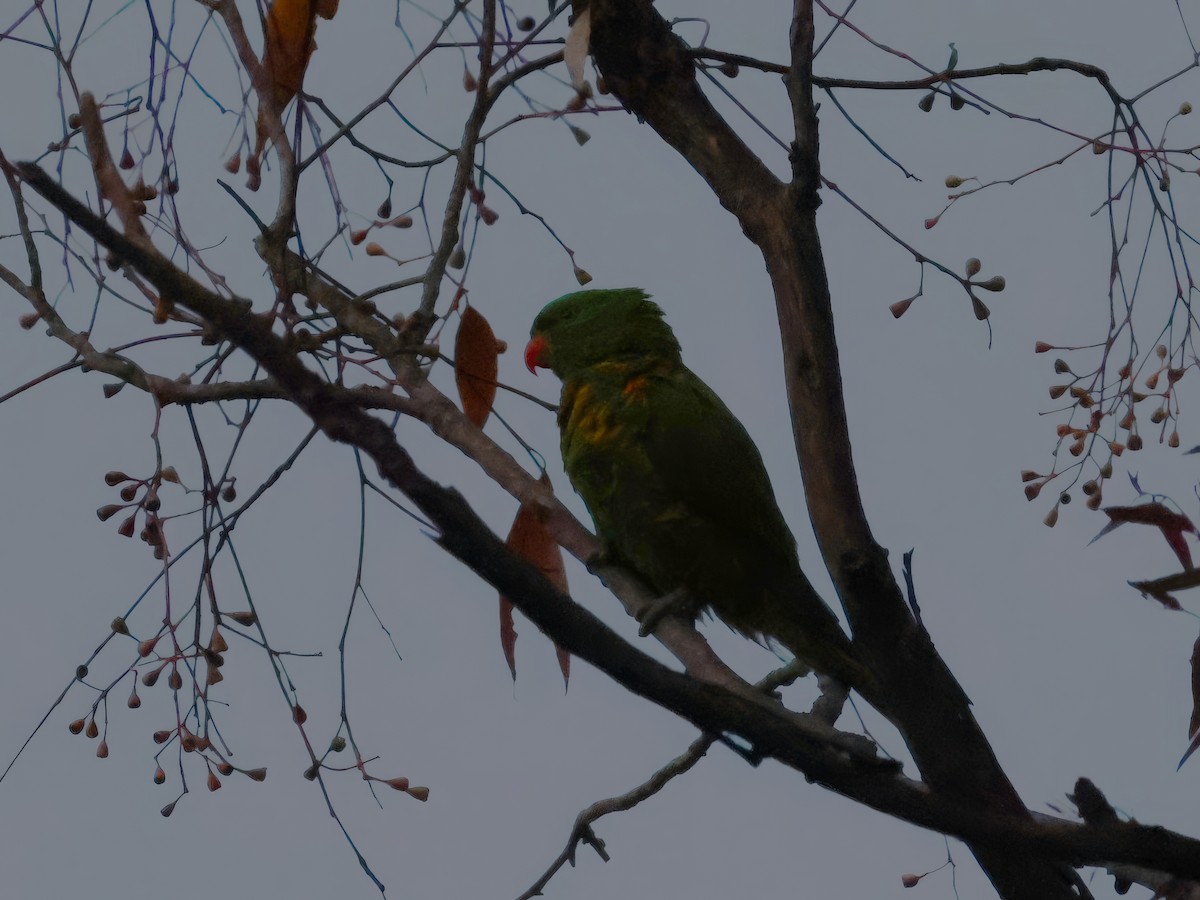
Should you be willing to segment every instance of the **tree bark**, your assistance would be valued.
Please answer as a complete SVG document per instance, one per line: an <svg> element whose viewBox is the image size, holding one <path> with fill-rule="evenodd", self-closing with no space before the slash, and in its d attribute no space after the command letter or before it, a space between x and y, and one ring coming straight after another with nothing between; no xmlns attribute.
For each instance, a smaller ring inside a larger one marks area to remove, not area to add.
<svg viewBox="0 0 1200 900"><path fill-rule="evenodd" d="M937 793L979 806L982 815L1030 816L970 711L969 700L910 613L883 550L872 537L859 492L847 424L830 293L816 220L820 181L818 125L812 94L812 8L810 0L796 0L791 33L792 59L786 83L796 126L791 150L792 180L786 184L775 178L712 107L697 82L693 57L648 0L591 0L591 51L610 91L692 165L762 253L773 285L784 354L784 372L796 445L812 526L860 650L885 687L889 706L884 712L899 728L923 776ZM1077 896L1078 878L1067 864L977 840L970 847L1001 896L1010 900L1051 900Z"/></svg>

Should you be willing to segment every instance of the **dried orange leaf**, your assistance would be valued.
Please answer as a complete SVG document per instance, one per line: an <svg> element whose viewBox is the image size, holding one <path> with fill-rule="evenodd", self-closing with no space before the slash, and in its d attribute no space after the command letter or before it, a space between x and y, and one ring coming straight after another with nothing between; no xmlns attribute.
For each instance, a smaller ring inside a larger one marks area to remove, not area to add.
<svg viewBox="0 0 1200 900"><path fill-rule="evenodd" d="M568 589L561 549L545 528L534 505L523 502L517 513L506 542L509 548L536 567L554 586L565 593ZM515 646L516 634L512 622L512 603L502 594L500 600L502 646L511 671L515 680ZM570 657L568 652L556 647L559 664L565 683L569 683ZM539 481L548 487L550 483L547 475L543 473Z"/></svg>
<svg viewBox="0 0 1200 900"><path fill-rule="evenodd" d="M263 65L272 82L275 102L281 111L301 87L307 65L315 46L316 18L320 4L311 0L274 0L267 14Z"/></svg>
<svg viewBox="0 0 1200 900"><path fill-rule="evenodd" d="M564 681L564 691L569 687L570 667L570 662L571 658L570 653L562 648L555 645L556 654L559 665Z"/></svg>
<svg viewBox="0 0 1200 900"><path fill-rule="evenodd" d="M515 644L517 636L514 625L513 614L513 605L507 598L502 595L499 601L500 625L500 634L504 656L514 681L516 677L515 658Z"/></svg>
<svg viewBox="0 0 1200 900"><path fill-rule="evenodd" d="M1159 602L1166 608L1175 611L1182 610L1181 604L1170 592L1194 588L1200 586L1200 570L1193 569L1156 579L1144 581L1130 581L1130 585L1143 594Z"/></svg>
<svg viewBox="0 0 1200 900"><path fill-rule="evenodd" d="M495 396L498 371L498 354L503 351L505 345L496 339L489 322L472 306L468 306L462 313L455 343L456 384L464 412L474 425L481 428L490 413Z"/></svg>
<svg viewBox="0 0 1200 900"><path fill-rule="evenodd" d="M267 14L264 39L263 67L271 83L272 95L277 111L281 113L301 87L306 69L315 47L316 16L331 20L337 11L339 0L273 0ZM269 137L263 110L260 109L257 121L256 147L252 158L256 163Z"/></svg>
<svg viewBox="0 0 1200 900"><path fill-rule="evenodd" d="M1159 528L1170 547L1186 571L1194 568L1190 550L1185 539L1185 532L1197 533L1197 529L1187 516L1173 511L1161 503L1153 502L1131 506L1107 507L1102 510L1108 515L1110 522L1093 540L1093 542L1122 524L1129 523L1152 525Z"/></svg>

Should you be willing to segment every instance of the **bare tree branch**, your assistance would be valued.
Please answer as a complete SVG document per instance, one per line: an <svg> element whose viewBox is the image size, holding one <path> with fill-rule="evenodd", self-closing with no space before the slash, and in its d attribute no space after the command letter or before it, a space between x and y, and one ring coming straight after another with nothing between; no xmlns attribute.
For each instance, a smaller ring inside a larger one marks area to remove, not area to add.
<svg viewBox="0 0 1200 900"><path fill-rule="evenodd" d="M251 356L282 385L329 438L358 447L376 463L382 476L411 500L439 529L438 544L506 595L558 645L601 669L628 689L680 715L705 732L738 734L762 758L774 758L804 773L806 777L873 808L935 830L1026 860L1054 857L1080 864L1119 862L1147 866L1182 877L1200 877L1200 842L1157 828L1127 823L1099 827L1037 820L940 792L896 774L896 763L857 750L859 739L841 735L811 718L786 711L776 703L701 682L668 669L626 643L592 615L552 587L532 566L512 553L454 490L442 487L420 472L388 427L305 367L261 318L251 314L248 301L220 297L174 267L154 249L129 240L91 212L33 164L15 166L24 181L102 245L132 265L160 291L191 309Z"/></svg>

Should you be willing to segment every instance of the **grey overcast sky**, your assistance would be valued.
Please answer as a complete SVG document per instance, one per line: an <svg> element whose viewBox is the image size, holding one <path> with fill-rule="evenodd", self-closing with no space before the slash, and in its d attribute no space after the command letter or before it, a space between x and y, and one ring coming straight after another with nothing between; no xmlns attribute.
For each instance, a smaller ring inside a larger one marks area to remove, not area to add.
<svg viewBox="0 0 1200 900"><path fill-rule="evenodd" d="M1175 563L1160 537L1127 529L1088 547L1103 518L1074 502L1053 531L1040 524L1051 503L1023 499L1019 470L1048 470L1058 416L1047 415L1052 356L1034 356L1034 341L1085 344L1104 338L1109 237L1103 215L1106 158L1090 155L958 204L929 232L921 224L944 206L946 175L1010 178L1064 154L1073 144L1037 125L938 104L925 115L910 92L837 95L876 142L922 180L907 180L825 103L821 109L824 174L925 253L956 268L973 255L1009 286L990 301L993 346L956 285L927 271L924 296L897 322L887 306L917 290L918 266L833 194L821 210L858 469L874 533L896 561L911 547L926 625L967 691L998 755L1032 809L1062 806L1077 776L1089 775L1127 815L1196 834L1200 761L1176 773L1190 709L1188 667L1196 620L1141 600L1125 581L1168 573ZM365 608L356 611L349 639L349 705L356 736L379 776L403 775L432 789L428 804L387 790L377 803L353 772L327 779L343 821L392 898L501 898L519 895L562 848L576 813L590 802L633 787L687 746L695 731L578 663L565 697L550 645L521 620L515 689L500 653L493 591L446 558L409 519L371 500L363 581L403 660ZM210 794L193 759L186 759L190 791L167 820L157 812L179 792L179 766L165 753L168 784L154 786L152 732L175 723L166 685L143 689L142 708L108 707L109 759L66 729L95 696L73 689L0 787L0 868L7 897L374 897L315 785L300 776L308 761L263 654L243 642L229 650L220 724L240 766L270 768L265 784L234 777ZM560 121L530 121L489 142L487 164L529 208L543 214L600 286L642 285L664 306L690 364L730 403L759 443L805 560L816 560L785 410L771 293L761 260L692 170L631 117L618 112L576 120L592 137L580 147ZM9 759L108 629L155 577L150 553L93 515L117 493L102 482L105 471L151 472L153 405L131 388L105 401L100 377L69 372L0 406L0 571L0 758ZM864 810L771 763L755 769L722 748L641 807L596 826L613 860L605 865L588 848L547 889L550 897L907 897L901 874L935 869L947 856L944 839ZM339 720L337 642L354 581L359 530L357 475L352 455L319 439L235 533L248 584L276 647L323 656L287 661L316 741L328 740ZM270 296L244 215L216 184L228 156L242 97L230 55L199 1L97 2L73 67L81 88L114 100L145 91L147 8L180 56L196 51L176 123L184 228L237 292L267 306ZM956 42L960 68L1057 55L1102 65L1131 96L1193 61L1179 13L1200 28L1194 2L1099 0L860 0L852 20L875 38L939 70ZM517 352L536 311L575 285L569 261L537 223L490 190L499 222L480 236L470 274L471 299L509 343L500 378L553 401L557 383L525 373ZM349 116L413 58L391 3L343 3L336 20L322 23L306 87ZM0 40L0 148L10 160L34 157L63 134L55 64L47 51ZM1103 132L1112 116L1095 84L1065 72L971 86L1000 105L1089 134ZM782 62L790 4L661 1L664 15L707 19L711 46ZM463 57L440 50L394 96L405 116L442 143L456 144L469 98L461 88ZM23 300L0 294L0 395L69 360L63 344L17 326ZM510 498L409 421L398 432L427 473L460 486L501 534L515 511ZM280 404L262 411L237 458L238 486L248 494L307 431L302 417ZM918 71L841 31L817 59L821 75L910 79ZM1122 460L1195 514L1193 463L1149 441L1145 452ZM549 459L560 494L587 521L556 463L558 437L550 414L503 394L498 410ZM386 188L366 157L343 151L334 161L338 192L353 211L371 217ZM785 136L788 104L778 77L745 72L729 85L766 125ZM922 881L920 897L992 897L967 850L950 841L956 867ZM416 272L341 245L326 255L331 268L358 290ZM200 471L184 414L170 409L163 424L164 457L192 484ZM772 668L773 655L710 623L704 633L747 678ZM1146 97L1142 116L1152 134L1183 101L1200 102L1195 71ZM363 126L375 144L414 160L434 152L388 112ZM637 633L611 597L569 561L573 595L624 634ZM1147 346L1164 319L1172 287L1155 254L1142 290ZM87 329L95 292L79 270L74 293L52 272L59 308L75 328ZM8 0L0 24L5 37L44 42L48 35L26 0ZM328 186L310 178L301 209L314 236L332 229ZM129 318L106 298L94 330L99 346L121 343ZM771 140L720 98L754 147L780 172L787 160ZM428 40L434 19L404 3L398 17L418 48ZM219 459L234 433L206 408L197 413ZM378 237L399 258L424 252L416 229ZM1196 223L1197 190L1181 174L1175 187L1181 218ZM549 104L569 98L564 84L541 76L526 89ZM130 621L145 633L163 608L160 585ZM191 368L166 345L147 357L166 375ZM128 646L102 654L94 668L114 676L130 659ZM228 609L242 589L228 561L216 578ZM1197 145L1197 116L1172 123L1174 145ZM194 570L183 566L171 586L184 604L195 594ZM397 180L396 211L417 201L420 181ZM18 241L4 238L0 262L25 272ZM72 22L87 3L45 4L46 13ZM1134 494L1119 472L1105 502L1131 503ZM269 218L273 168L251 204ZM83 188L83 156L67 153L68 180ZM443 205L445 172L429 182L430 209ZM681 21L679 33L698 44L705 24ZM543 0L516 1L514 13L544 14ZM416 301L403 292L380 305L398 313ZM16 231L11 203L3 203L2 235ZM163 501L180 512L192 502L176 490ZM1184 446L1200 441L1185 407ZM1095 878L1096 897L1112 897L1111 878ZM494 421L492 435L520 452Z"/></svg>

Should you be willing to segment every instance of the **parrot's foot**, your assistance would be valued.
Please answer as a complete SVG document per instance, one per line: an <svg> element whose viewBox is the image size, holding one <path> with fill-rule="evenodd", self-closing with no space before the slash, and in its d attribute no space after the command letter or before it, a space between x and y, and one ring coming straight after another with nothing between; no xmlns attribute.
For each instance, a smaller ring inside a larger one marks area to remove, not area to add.
<svg viewBox="0 0 1200 900"><path fill-rule="evenodd" d="M663 618L669 615L678 615L682 617L687 617L693 612L689 594L685 588L679 587L660 597L649 604L638 614L637 619L639 623L639 637L645 637L652 633Z"/></svg>
<svg viewBox="0 0 1200 900"><path fill-rule="evenodd" d="M585 560L584 564L587 571L594 575L601 576L600 570L616 563L614 556L607 549L602 549L597 551Z"/></svg>

